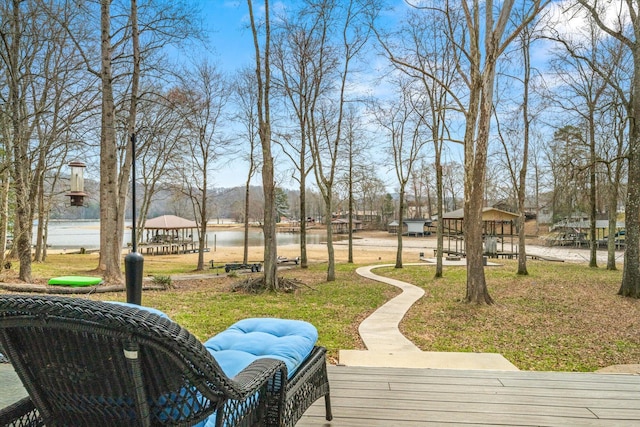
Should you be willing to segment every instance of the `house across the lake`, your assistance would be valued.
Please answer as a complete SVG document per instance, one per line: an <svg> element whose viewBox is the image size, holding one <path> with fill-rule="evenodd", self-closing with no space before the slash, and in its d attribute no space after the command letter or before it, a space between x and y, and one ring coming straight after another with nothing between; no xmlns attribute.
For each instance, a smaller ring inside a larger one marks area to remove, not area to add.
<svg viewBox="0 0 640 427"><path fill-rule="evenodd" d="M432 223L432 219L402 219L402 227L400 227L399 223L396 219L387 225L389 233L397 233L401 231L403 235L415 237L419 237L426 236L431 234L430 228Z"/></svg>

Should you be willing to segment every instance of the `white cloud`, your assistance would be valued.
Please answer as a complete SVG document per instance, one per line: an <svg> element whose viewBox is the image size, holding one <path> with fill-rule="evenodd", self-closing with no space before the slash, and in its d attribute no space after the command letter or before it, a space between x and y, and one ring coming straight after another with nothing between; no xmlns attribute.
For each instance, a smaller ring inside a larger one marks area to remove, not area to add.
<svg viewBox="0 0 640 427"><path fill-rule="evenodd" d="M572 0L563 0L550 3L545 18L550 29L552 29L560 36L567 39L577 41L590 37L590 33L589 29L590 25L595 25L588 10L583 6ZM593 0L588 3L601 10L600 16L603 22L610 28L617 30L630 24L628 9L623 0Z"/></svg>

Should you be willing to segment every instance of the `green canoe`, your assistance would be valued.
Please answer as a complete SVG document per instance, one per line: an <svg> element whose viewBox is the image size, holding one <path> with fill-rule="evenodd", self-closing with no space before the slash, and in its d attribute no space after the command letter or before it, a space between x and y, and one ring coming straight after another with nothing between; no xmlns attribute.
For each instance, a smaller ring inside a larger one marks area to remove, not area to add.
<svg viewBox="0 0 640 427"><path fill-rule="evenodd" d="M103 281L101 277L81 276L63 276L51 278L48 282L49 285L59 286L82 287L99 285Z"/></svg>

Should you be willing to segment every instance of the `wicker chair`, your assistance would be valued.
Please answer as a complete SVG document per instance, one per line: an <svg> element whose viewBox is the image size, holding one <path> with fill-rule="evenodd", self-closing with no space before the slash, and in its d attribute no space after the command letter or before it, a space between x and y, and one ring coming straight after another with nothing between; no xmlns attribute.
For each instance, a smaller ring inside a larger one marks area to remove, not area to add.
<svg viewBox="0 0 640 427"><path fill-rule="evenodd" d="M23 296L1 295L0 300L0 344L30 396L0 411L0 425L32 426L43 425L131 426L166 425L191 426L202 422L215 413L215 426L294 425L304 411L319 397L326 396L327 419L331 419L326 372L325 349L317 347L289 381L285 364L278 360L263 357L253 362L232 379L226 376L215 359L193 335L170 320L138 308L80 299L50 296Z"/></svg>

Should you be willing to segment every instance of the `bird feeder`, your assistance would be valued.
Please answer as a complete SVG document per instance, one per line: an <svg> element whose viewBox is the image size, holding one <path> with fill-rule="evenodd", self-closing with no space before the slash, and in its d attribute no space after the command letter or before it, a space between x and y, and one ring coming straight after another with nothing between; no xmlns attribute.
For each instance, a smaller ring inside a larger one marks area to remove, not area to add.
<svg viewBox="0 0 640 427"><path fill-rule="evenodd" d="M69 163L71 169L70 180L70 192L65 195L70 197L70 206L84 206L84 199L88 194L84 192L84 178L83 176L84 172L85 164L81 162L74 161Z"/></svg>

